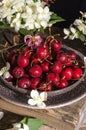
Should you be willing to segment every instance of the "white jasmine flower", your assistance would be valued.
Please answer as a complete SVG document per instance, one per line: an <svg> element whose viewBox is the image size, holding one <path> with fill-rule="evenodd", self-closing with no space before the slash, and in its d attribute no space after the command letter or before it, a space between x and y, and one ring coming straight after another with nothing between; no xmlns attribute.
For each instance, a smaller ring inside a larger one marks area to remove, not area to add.
<svg viewBox="0 0 86 130"><path fill-rule="evenodd" d="M28 104L33 105L31 106L37 105L37 106L42 108L46 107L46 104L42 101L46 101L47 99L47 93L46 92L42 92L39 94L37 90L32 90L30 96L33 98L28 100Z"/></svg>
<svg viewBox="0 0 86 130"><path fill-rule="evenodd" d="M23 123L24 124L19 123L15 123L17 124L14 124L14 128L13 126L14 130L29 130L29 129L28 125L27 125ZM23 127L23 128L22 129L22 127Z"/></svg>
<svg viewBox="0 0 86 130"><path fill-rule="evenodd" d="M6 71L3 75L3 78L6 79L12 76L9 72L10 71Z"/></svg>
<svg viewBox="0 0 86 130"><path fill-rule="evenodd" d="M17 31L20 29L21 23L21 14L19 13L17 13L15 19L14 18L11 24L11 27L15 27L16 32Z"/></svg>
<svg viewBox="0 0 86 130"><path fill-rule="evenodd" d="M73 24L78 26L78 25L82 24L82 20L80 19L76 19Z"/></svg>
<svg viewBox="0 0 86 130"><path fill-rule="evenodd" d="M86 35L86 25L84 25L83 23L77 26L77 27L81 32L82 30L82 33Z"/></svg>
<svg viewBox="0 0 86 130"><path fill-rule="evenodd" d="M84 44L85 46L86 42L86 12L84 13L80 11L80 12L82 15L82 17L78 19L75 20L73 24L70 25L69 29L64 29L64 32L66 36L65 35L64 39L68 38L72 40L76 38L80 39Z"/></svg>
<svg viewBox="0 0 86 130"><path fill-rule="evenodd" d="M3 15L1 15L2 19L7 17L8 16L12 14L11 9L9 8L3 8L1 12Z"/></svg>
<svg viewBox="0 0 86 130"><path fill-rule="evenodd" d="M70 33L69 29L64 28L63 32L64 32L66 36L65 35L64 39L68 38Z"/></svg>
<svg viewBox="0 0 86 130"><path fill-rule="evenodd" d="M0 72L0 76L1 76L10 69L10 65L9 62L7 62L5 67L1 68Z"/></svg>
<svg viewBox="0 0 86 130"><path fill-rule="evenodd" d="M74 27L70 27L70 31L74 34L76 33L76 29Z"/></svg>
<svg viewBox="0 0 86 130"><path fill-rule="evenodd" d="M81 10L80 12L82 15L82 17L86 18L86 12L83 13Z"/></svg>
<svg viewBox="0 0 86 130"><path fill-rule="evenodd" d="M19 12L20 10L22 12L24 8L24 3L22 2L18 2L13 6L13 10L15 10L15 12Z"/></svg>
<svg viewBox="0 0 86 130"><path fill-rule="evenodd" d="M8 7L11 5L11 1L9 0L3 0L2 3L3 4Z"/></svg>
<svg viewBox="0 0 86 130"><path fill-rule="evenodd" d="M47 3L46 6L43 1L39 0L36 1L32 0L2 0L4 1L0 2L0 19L1 21L5 20L7 23L8 24L17 31L18 31L23 28L23 29L32 30L33 30L33 31L37 29L37 30L41 28L42 26L45 30L46 27L52 26L53 23L49 24L49 22L51 18L52 12L50 11L48 5L47 7Z"/></svg>
<svg viewBox="0 0 86 130"><path fill-rule="evenodd" d="M46 21L41 21L40 24L41 22L41 27L42 25L45 29L47 26L47 25Z"/></svg>

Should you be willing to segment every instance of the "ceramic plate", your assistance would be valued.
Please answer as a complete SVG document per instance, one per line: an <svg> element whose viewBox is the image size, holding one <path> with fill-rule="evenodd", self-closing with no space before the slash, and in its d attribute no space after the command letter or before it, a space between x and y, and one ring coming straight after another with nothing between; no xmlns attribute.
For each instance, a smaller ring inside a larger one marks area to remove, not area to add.
<svg viewBox="0 0 86 130"><path fill-rule="evenodd" d="M48 94L48 98L46 102L45 101L46 105L46 108L50 108L61 107L72 103L78 100L79 100L85 96L86 96L86 76L85 78L86 73L86 69L84 69L84 73L82 77L72 85L70 85L70 86L66 88L61 90L57 90L56 92L49 92ZM26 92L28 93L22 93L21 90L16 91L18 90L16 89L11 85L5 81L4 82L3 78L0 78L1 81L0 82L1 86L0 84L0 97L5 100L12 103L17 105L20 106L26 107L28 108L39 109L39 108L35 106L31 106L27 104L28 99L30 98L29 95L30 95L28 91ZM77 55L79 55L81 60L84 61L82 60L84 56L82 56L84 55L75 50L69 47L64 46L63 48L67 48L67 50L71 50L76 51ZM1 58L0 59L0 67L4 65L4 64Z"/></svg>
<svg viewBox="0 0 86 130"><path fill-rule="evenodd" d="M48 100L46 102L46 109L49 108L53 108L65 106L75 102L86 96L86 76L85 78L80 84L70 91L69 91L66 93L53 96L48 96ZM3 85L5 84L1 84L0 87L0 97L5 100L16 105L29 108L38 109L39 109L38 107L34 106L33 107L27 104L28 98L29 100L29 95L27 94L28 95L24 95L17 93L16 93L8 88Z"/></svg>

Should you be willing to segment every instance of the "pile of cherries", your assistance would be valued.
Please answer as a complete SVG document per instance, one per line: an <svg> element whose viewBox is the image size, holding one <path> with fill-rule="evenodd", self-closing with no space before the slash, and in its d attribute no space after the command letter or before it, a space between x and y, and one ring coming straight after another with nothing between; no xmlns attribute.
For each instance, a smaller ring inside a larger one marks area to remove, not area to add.
<svg viewBox="0 0 86 130"><path fill-rule="evenodd" d="M68 87L71 83L72 84L78 80L82 76L83 72L83 70L80 65L77 54L73 51L64 49L62 46L62 42L57 40L53 37L50 37L46 39L48 40L43 39L43 42L37 48L33 49L30 47L26 45L22 45L9 51L8 49L4 54L5 60L9 62L11 66L10 71L9 69L10 75L10 76L6 78L5 78L8 82L12 82L12 84L16 87L22 88L29 89L29 90L36 89L40 91L50 91L57 90Z"/></svg>

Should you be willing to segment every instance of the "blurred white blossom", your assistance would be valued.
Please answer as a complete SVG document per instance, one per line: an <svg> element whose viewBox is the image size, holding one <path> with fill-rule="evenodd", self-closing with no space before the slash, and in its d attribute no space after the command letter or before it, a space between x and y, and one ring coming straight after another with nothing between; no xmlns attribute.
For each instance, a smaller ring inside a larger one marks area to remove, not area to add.
<svg viewBox="0 0 86 130"><path fill-rule="evenodd" d="M49 9L50 8L46 5L45 7L45 3L43 1L39 0L37 0L35 3L34 0L2 0L4 1L0 2L0 19L2 22L4 18L8 23L9 23L11 27L14 27L16 31L19 31L20 28L23 28L29 30L36 28L38 29L42 27L45 28L49 26L50 24L48 23L51 17L52 13Z"/></svg>
<svg viewBox="0 0 86 130"><path fill-rule="evenodd" d="M84 13L80 11L80 12L82 16L78 19L75 20L73 24L71 24L69 28L64 28L64 30L63 30L65 34L65 35L64 39L68 38L72 40L77 38L81 40L81 41L85 43L83 44L86 44L86 12L84 12Z"/></svg>
<svg viewBox="0 0 86 130"><path fill-rule="evenodd" d="M27 124L21 123L23 124L19 123L14 124L14 128L13 126L14 130L29 130L29 128Z"/></svg>
<svg viewBox="0 0 86 130"><path fill-rule="evenodd" d="M47 105L43 102L47 100L47 93L46 92L42 92L39 94L40 93L36 90L32 90L30 95L31 97L32 98L28 100L28 104L32 105L32 106L36 105L41 108L45 108L46 106Z"/></svg>

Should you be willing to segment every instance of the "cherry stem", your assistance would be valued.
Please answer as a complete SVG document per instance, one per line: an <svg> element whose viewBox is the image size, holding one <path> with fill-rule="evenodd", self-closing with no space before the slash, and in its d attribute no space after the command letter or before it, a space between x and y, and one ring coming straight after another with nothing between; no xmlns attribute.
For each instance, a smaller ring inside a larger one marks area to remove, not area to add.
<svg viewBox="0 0 86 130"><path fill-rule="evenodd" d="M47 59L45 59L46 61L52 65L54 64Z"/></svg>

